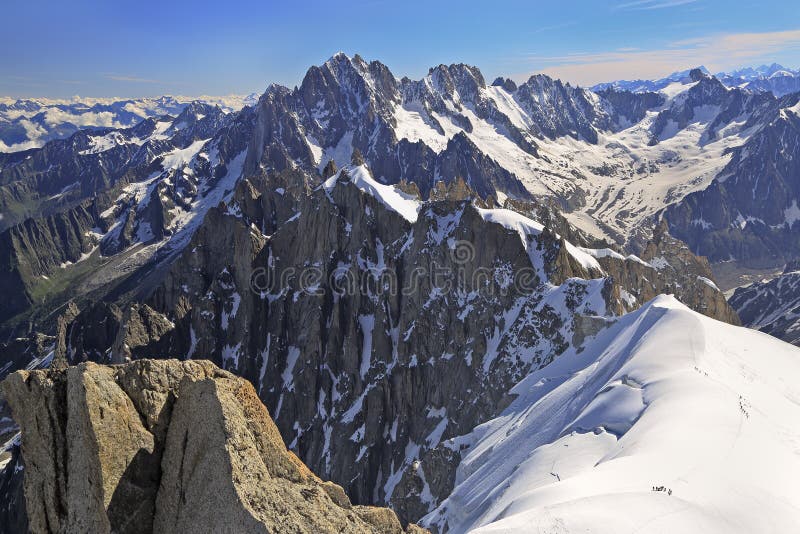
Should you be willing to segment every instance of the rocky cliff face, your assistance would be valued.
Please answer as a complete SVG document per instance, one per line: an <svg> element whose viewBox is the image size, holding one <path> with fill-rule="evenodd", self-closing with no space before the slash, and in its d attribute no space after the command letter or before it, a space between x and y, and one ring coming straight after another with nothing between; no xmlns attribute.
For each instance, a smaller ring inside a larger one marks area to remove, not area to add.
<svg viewBox="0 0 800 534"><path fill-rule="evenodd" d="M724 295L713 281L713 274L707 258L694 255L686 244L670 235L667 221L663 219L654 231L653 237L645 246L641 258L659 272L660 276L645 275L644 295L639 295L642 300L647 301L660 294L673 294L692 309L710 317L735 325L741 324L737 313L726 301Z"/></svg>
<svg viewBox="0 0 800 534"><path fill-rule="evenodd" d="M184 149L196 140L211 138L225 123L227 115L218 107L197 103L189 104L177 117L159 117L147 119L129 128L89 130L80 131L65 139L51 142L41 149L32 151L25 158L0 167L0 207L4 216L0 223L0 229L5 229L32 216L46 216L59 211L85 199L102 194L121 182L130 183L143 179L155 169L148 167L154 158L173 149Z"/></svg>
<svg viewBox="0 0 800 534"><path fill-rule="evenodd" d="M90 253L96 242L90 231L99 224L97 203L90 201L85 201L71 209L40 219L28 219L0 234L0 284L8 289L7 299L0 311L0 321L5 321L35 305L37 280L52 273L65 265L78 262L86 254Z"/></svg>
<svg viewBox="0 0 800 534"><path fill-rule="evenodd" d="M109 291L113 280L125 277L149 262L158 263L183 247L209 208L218 204L239 178L248 141L251 113L239 113L235 122L218 108L197 103L186 106L179 116L148 119L131 128L117 130L81 131L67 139L55 141L0 169L0 230L0 280L11 289L7 305L0 307L3 334L22 335L68 301L80 301L86 293ZM52 331L52 320L38 328Z"/></svg>
<svg viewBox="0 0 800 534"><path fill-rule="evenodd" d="M30 531L46 533L120 532L125 533L170 532L349 532L402 533L401 525L392 510L352 505L340 486L316 478L284 445L275 426L250 383L203 361L139 361L122 366L108 367L89 363L70 368L14 373L3 382L2 393L11 406L22 431L21 451L25 466L24 490ZM408 532L423 532L412 525Z"/></svg>

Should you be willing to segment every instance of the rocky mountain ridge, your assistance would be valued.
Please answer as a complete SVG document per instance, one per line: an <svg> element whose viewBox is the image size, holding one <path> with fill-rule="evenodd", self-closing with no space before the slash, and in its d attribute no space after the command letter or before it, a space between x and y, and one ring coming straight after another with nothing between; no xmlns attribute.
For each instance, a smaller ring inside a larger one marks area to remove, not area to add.
<svg viewBox="0 0 800 534"><path fill-rule="evenodd" d="M782 152L767 150L756 136L769 130L774 116L793 116L792 101L728 88L701 71L657 93L631 93L608 89L595 93L539 75L520 85L502 78L488 85L478 69L465 65L435 66L423 80L396 79L384 64L338 54L320 66L310 68L300 87L293 90L272 84L254 107L210 122L207 111L197 110L192 116L203 117L208 126L177 120L165 133L160 131L169 120L99 135L85 133L38 151L8 155L0 159L0 200L4 213L0 228L8 228L34 214L46 217L97 197L101 213L126 209L119 197L121 190L170 198L152 205L140 237L135 219L116 225L125 234L112 249L115 253L134 243L170 237L162 219L171 219L172 204L189 208L197 183L183 184L182 173L234 162L232 158L247 149L241 174L246 176L289 169L303 170L312 182L328 161L346 165L354 148L359 150L381 183L414 182L425 197L436 182L463 178L482 198L550 198L558 202L570 222L591 235L621 243L638 253L657 215L665 206L694 211L691 200L681 200L687 195L712 191L729 175L748 174L746 162L728 158L736 147L782 166L793 161ZM736 215L747 221L766 220L740 195L724 200L733 220L714 222L717 231L735 233ZM761 245L759 233L739 238L730 248L737 259L760 257L772 244ZM672 231L717 262L721 254L700 244L683 215L671 214ZM221 139L228 139L227 162L205 162ZM159 167L176 176L159 179L157 189L149 181ZM144 140L155 136L171 144L165 146ZM183 136L172 137L178 125L184 130ZM192 143L209 139L207 148Z"/></svg>
<svg viewBox="0 0 800 534"><path fill-rule="evenodd" d="M796 222L797 188L797 156L800 127L800 94L785 96L778 105L765 105L763 114L762 126L743 145L730 149L731 160L707 189L691 193L681 202L667 208L665 212L673 234L686 241L694 251L707 256L713 261L738 259L756 267L782 265L796 256L798 248L796 232L791 231Z"/></svg>
<svg viewBox="0 0 800 534"><path fill-rule="evenodd" d="M48 312L80 294L75 285L88 284L87 292L105 286L150 262L157 263L182 249L209 209L219 203L239 179L244 161L248 132L247 113L238 115L236 121L218 108L193 103L176 117L165 117L157 121L148 119L131 129L95 133L80 132L63 141L56 141L1 170L0 201L4 206L3 231L0 235L0 276L11 289L9 304L0 309L0 321L20 315L20 321L30 320L25 314L42 303ZM102 271L100 280L87 278L88 273ZM40 216L27 218L28 210L35 210ZM91 178L75 180L77 174ZM68 296L62 293L69 286Z"/></svg>

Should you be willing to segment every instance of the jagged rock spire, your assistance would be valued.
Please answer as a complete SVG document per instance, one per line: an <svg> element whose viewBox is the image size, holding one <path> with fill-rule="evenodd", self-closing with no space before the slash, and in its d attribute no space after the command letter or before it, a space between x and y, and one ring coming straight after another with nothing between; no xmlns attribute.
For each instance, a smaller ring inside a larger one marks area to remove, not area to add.
<svg viewBox="0 0 800 534"><path fill-rule="evenodd" d="M325 166L322 173L322 178L325 179L329 178L337 173L338 169L334 160L330 159Z"/></svg>
<svg viewBox="0 0 800 534"><path fill-rule="evenodd" d="M362 153L358 148L354 148L351 157L351 161L352 165L357 166L361 166L366 164L365 160Z"/></svg>
<svg viewBox="0 0 800 534"><path fill-rule="evenodd" d="M74 319L78 316L79 312L77 305L73 302L69 302L64 312L57 318L57 328L56 341L53 359L51 364L51 368L56 369L64 369L69 366L68 353L68 336L69 326Z"/></svg>

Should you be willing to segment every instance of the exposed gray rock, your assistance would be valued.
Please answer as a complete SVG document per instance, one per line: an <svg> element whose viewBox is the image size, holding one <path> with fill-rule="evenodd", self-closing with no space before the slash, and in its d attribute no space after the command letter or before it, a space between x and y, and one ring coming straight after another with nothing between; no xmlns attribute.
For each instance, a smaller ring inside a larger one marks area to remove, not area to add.
<svg viewBox="0 0 800 534"><path fill-rule="evenodd" d="M335 161L331 159L327 163L324 168L322 174L322 178L325 179L329 178L335 175L338 171Z"/></svg>
<svg viewBox="0 0 800 534"><path fill-rule="evenodd" d="M400 524L392 510L351 506L341 489L330 483L323 483L286 449L275 426L250 384L205 362L154 361L142 360L122 366L109 367L88 363L66 369L13 373L0 387L22 429L22 454L25 464L25 495L30 531L47 533L120 532L309 532L403 532Z"/></svg>
<svg viewBox="0 0 800 534"><path fill-rule="evenodd" d="M654 230L652 239L645 245L641 258L644 262L632 257L625 258L610 251L598 260L609 275L619 284L620 288L638 302L646 302L660 294L672 294L694 310L716 319L736 325L741 324L737 313L727 302L723 293L715 286L713 273L706 258L693 255L685 243L670 236L666 220L662 220Z"/></svg>
<svg viewBox="0 0 800 534"><path fill-rule="evenodd" d="M254 108L206 122L199 107L157 124L168 133L148 141L130 155L122 149L103 157L84 153L91 141L77 136L61 155L114 167L113 176L105 174L67 205L54 206L51 218L31 219L0 235L0 275L15 291L7 301L15 322L0 325L8 347L32 342L31 332L56 334L56 354L72 363L121 361L150 357L205 358L249 380L274 415L277 427L289 446L318 473L342 484L357 506L391 503L404 521L422 516L451 491L461 451L443 445L498 413L510 400L505 392L522 377L599 331L610 317L635 308L660 292L672 292L699 312L735 323L736 317L713 284L708 265L664 231L645 249L644 262L611 253L597 258L600 268L577 257L572 246L607 248L571 226L558 212L583 206L587 196L577 180L547 200L534 199L520 179L473 143L474 116L488 121L498 134L535 158L542 139L568 136L596 143L600 131L616 131L664 101L653 94L610 93L601 96L540 75L519 86L505 79L488 90L479 69L465 65L439 65L423 81L397 80L383 64L339 55L309 72L298 89L270 86ZM396 183L405 200L421 200L415 222L395 212L376 196L360 190L350 166L337 176L336 165L369 162L369 176L381 184ZM395 111L401 104L442 134L437 115L464 129L435 150L421 141L397 140ZM26 180L54 162L55 144L24 163L5 157L4 176ZM486 94L503 91L534 118L529 128L514 124ZM503 211L504 226L483 210L497 207L497 201L544 224L543 232ZM197 154L188 162L163 170L164 154L196 144ZM737 108L752 111L757 99L731 100L718 129ZM344 491L322 485L328 497L345 509ZM158 126L153 119L127 134L148 137ZM673 107L667 120L691 120L691 109ZM157 455L165 440L146 422ZM30 363L33 348L12 362L15 369ZM80 219L65 232L50 221ZM719 96L715 90L697 94L696 103ZM692 224L694 211L673 226ZM140 413L138 396L123 388ZM596 173L617 177L616 171L598 168ZM525 284L513 284L521 274L530 275Z"/></svg>

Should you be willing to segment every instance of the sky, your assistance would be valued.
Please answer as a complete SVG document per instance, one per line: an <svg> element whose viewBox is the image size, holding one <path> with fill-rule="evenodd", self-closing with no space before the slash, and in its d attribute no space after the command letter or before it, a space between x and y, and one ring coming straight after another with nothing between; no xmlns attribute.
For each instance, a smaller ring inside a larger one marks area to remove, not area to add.
<svg viewBox="0 0 800 534"><path fill-rule="evenodd" d="M433 64L462 62L478 66L489 81L500 74L520 81L539 71L584 86L617 79L655 78L702 63L713 72L774 61L791 68L800 68L800 2L796 0L739 1L707 0L518 1L360 0L345 1L291 0L157 1L5 0L0 8L4 21L0 39L0 95L15 97L124 97L172 95L216 95L260 93L271 83L297 86L310 65L320 64L338 51L384 62L396 76L422 77Z"/></svg>

